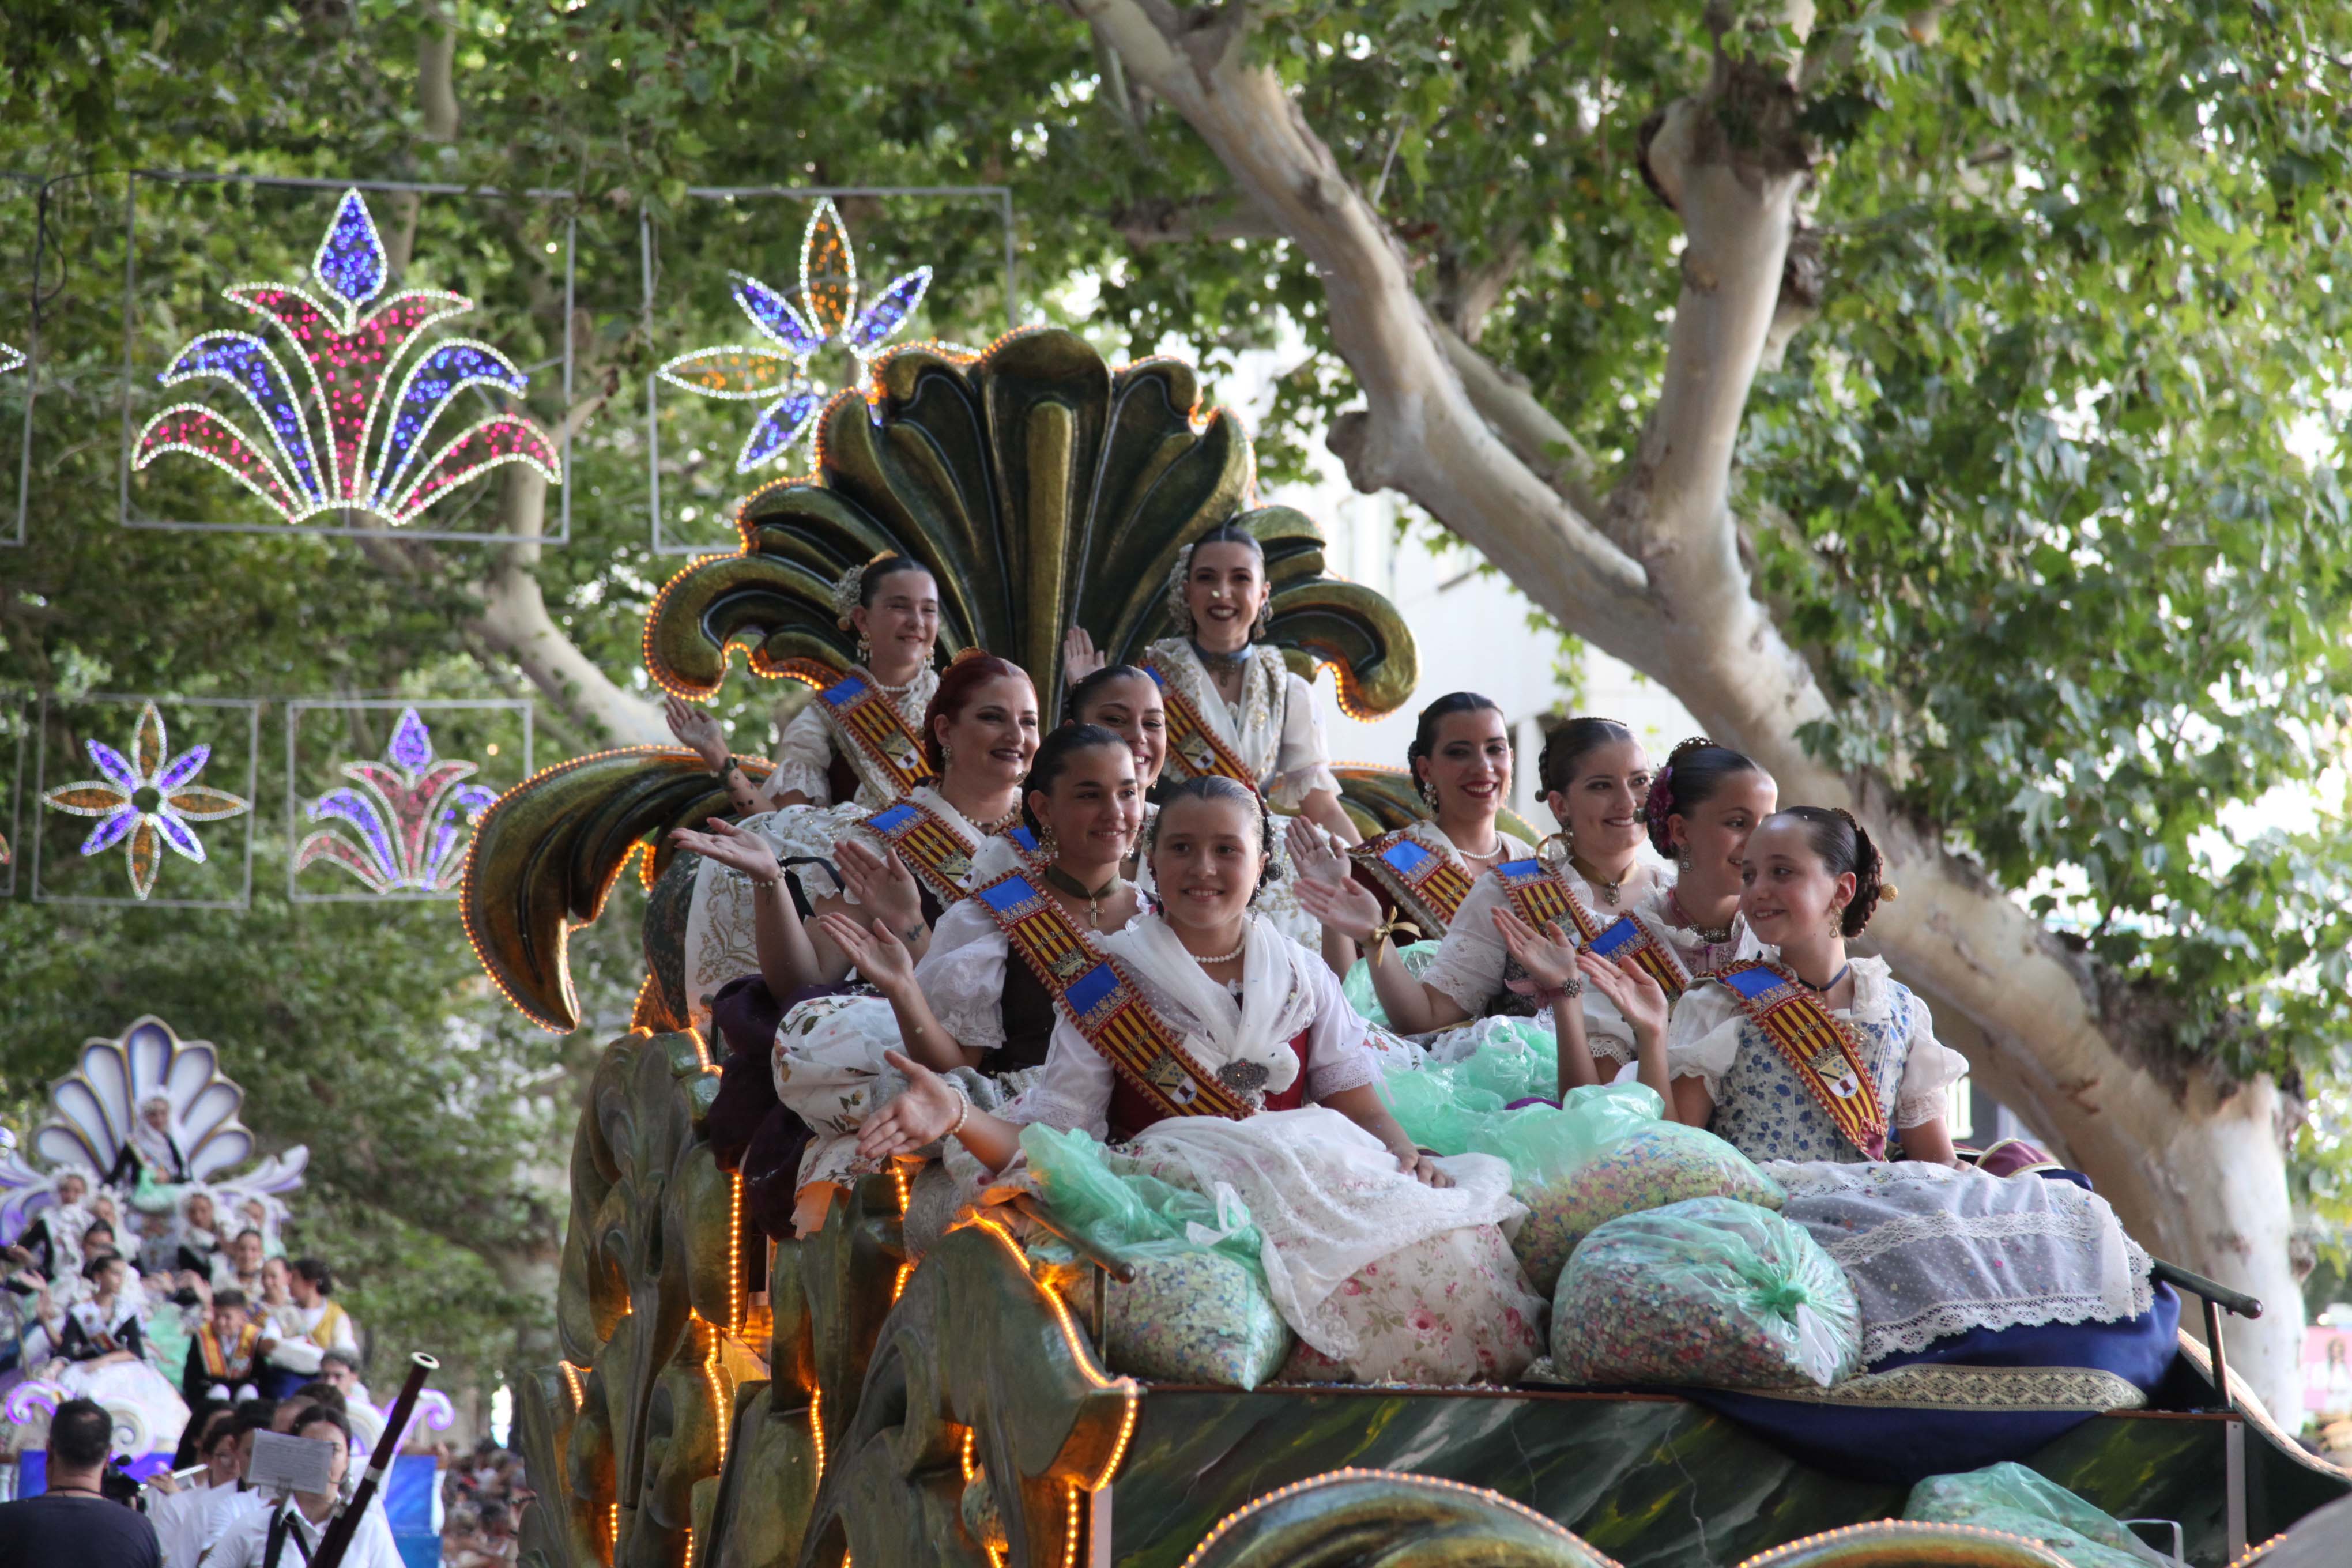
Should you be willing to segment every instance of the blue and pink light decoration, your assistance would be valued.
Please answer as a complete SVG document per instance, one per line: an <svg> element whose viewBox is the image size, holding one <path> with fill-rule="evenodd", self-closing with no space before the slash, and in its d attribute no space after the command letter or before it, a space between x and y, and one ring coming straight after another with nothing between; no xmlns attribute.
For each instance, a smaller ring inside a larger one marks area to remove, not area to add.
<svg viewBox="0 0 2352 1568"><path fill-rule="evenodd" d="M95 857L120 844L124 847L134 898L145 901L156 883L165 847L191 862L204 864L208 857L192 825L236 816L251 809L248 800L194 782L212 757L210 745L201 743L171 757L165 723L153 701L143 703L130 756L94 738L84 741L86 752L103 777L58 786L43 794L42 802L55 811L100 819L79 848L81 857Z"/></svg>
<svg viewBox="0 0 2352 1568"><path fill-rule="evenodd" d="M463 782L479 770L473 761L436 761L429 730L413 707L402 710L383 760L344 763L337 770L352 784L330 790L305 808L310 820L332 824L305 837L295 853L296 872L321 861L342 867L374 894L441 893L455 889L461 876L472 829L497 797L495 789Z"/></svg>
<svg viewBox="0 0 2352 1568"><path fill-rule="evenodd" d="M815 424L832 391L810 374L810 361L830 343L848 351L857 368L848 385L870 394L872 361L919 307L933 276L928 265L895 278L861 312L857 308L858 285L854 247L831 198L820 198L804 231L800 257L800 304L754 277L736 273L732 296L765 342L764 345L727 344L695 351L666 362L656 372L663 380L698 395L732 400L771 400L755 420L736 463L739 474L783 461L805 435L814 447Z"/></svg>
<svg viewBox="0 0 2352 1568"><path fill-rule="evenodd" d="M259 422L259 438L215 408L191 402L173 404L147 422L135 445L134 466L141 468L170 452L192 456L222 468L292 524L329 511L368 514L396 526L409 523L451 489L499 465L522 462L559 484L562 466L548 436L520 414L501 411L476 422L419 461L436 425L461 393L483 387L520 399L529 378L497 350L471 339L443 338L415 358L389 396L393 373L429 328L474 310L471 299L442 290L404 289L369 309L389 281L389 260L363 198L355 188L343 194L311 265L320 295L299 285L242 284L223 291L281 337L301 372L299 382L264 336L239 331L206 331L189 342L158 379L166 386L207 380L226 384Z"/></svg>

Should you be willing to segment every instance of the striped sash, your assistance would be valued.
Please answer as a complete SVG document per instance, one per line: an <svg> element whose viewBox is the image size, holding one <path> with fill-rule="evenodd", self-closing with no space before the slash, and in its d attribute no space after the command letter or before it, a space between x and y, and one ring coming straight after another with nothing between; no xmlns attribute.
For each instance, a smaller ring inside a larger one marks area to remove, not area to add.
<svg viewBox="0 0 2352 1568"><path fill-rule="evenodd" d="M1069 980L1049 979L1046 984L1059 1005L1089 1045L1156 1110L1164 1116L1214 1115L1240 1121L1252 1114L1252 1106L1236 1091L1202 1068L1182 1047L1180 1033L1150 1006L1126 970L1108 956L1084 951L1085 968ZM1030 888L1028 897L1049 905L1052 901ZM1007 924L1008 936L1018 948L1023 939ZM1007 916L992 906L992 911L1002 924ZM992 889L1006 889L1007 879L991 885ZM1024 951L1024 961L1039 962Z"/></svg>
<svg viewBox="0 0 2352 1568"><path fill-rule="evenodd" d="M1548 922L1561 922L1574 931L1582 944L1590 944L1603 933L1600 921L1559 875L1538 856L1498 865L1493 871L1513 908L1522 920L1539 933Z"/></svg>
<svg viewBox="0 0 2352 1568"><path fill-rule="evenodd" d="M1024 961L1056 1004L1069 1012L1064 994L1071 984L1100 960L1065 910L1051 895L1036 886L1027 871L1014 870L995 879L971 894L1005 934L1012 950Z"/></svg>
<svg viewBox="0 0 2352 1568"><path fill-rule="evenodd" d="M1848 1142L1872 1162L1885 1159L1889 1121L1870 1077L1862 1043L1849 1024L1831 1014L1816 993L1783 965L1756 958L1730 965L1711 977L1730 989L1747 1019L1757 1027Z"/></svg>
<svg viewBox="0 0 2352 1568"><path fill-rule="evenodd" d="M898 796L936 777L924 757L922 747L894 702L863 674L855 673L818 695L821 710L832 731L848 742L888 796Z"/></svg>
<svg viewBox="0 0 2352 1568"><path fill-rule="evenodd" d="M945 903L953 903L966 895L962 881L969 873L978 846L968 842L939 815L914 799L903 799L866 817L860 825L900 853L915 874Z"/></svg>
<svg viewBox="0 0 2352 1568"><path fill-rule="evenodd" d="M1678 954L1654 936L1649 929L1628 914L1621 917L1587 944L1595 953L1614 963L1630 956L1637 966L1659 984L1670 1003L1678 998L1692 985L1692 978Z"/></svg>
<svg viewBox="0 0 2352 1568"><path fill-rule="evenodd" d="M1144 668L1160 689L1165 709L1168 766L1178 778L1215 775L1231 778L1255 791L1259 785L1255 774L1215 733L1191 700L1161 669L1155 656L1147 653Z"/></svg>
<svg viewBox="0 0 2352 1568"><path fill-rule="evenodd" d="M254 1347L259 1336L257 1327L248 1323L241 1329L234 1356L224 1351L211 1323L206 1322L198 1331L198 1340L202 1359L207 1376L218 1380L245 1377L251 1369Z"/></svg>
<svg viewBox="0 0 2352 1568"><path fill-rule="evenodd" d="M1465 869L1450 857L1433 851L1402 829L1374 838L1348 852L1413 921L1431 922L1434 929L1424 929L1423 934L1432 940L1442 936L1474 886Z"/></svg>

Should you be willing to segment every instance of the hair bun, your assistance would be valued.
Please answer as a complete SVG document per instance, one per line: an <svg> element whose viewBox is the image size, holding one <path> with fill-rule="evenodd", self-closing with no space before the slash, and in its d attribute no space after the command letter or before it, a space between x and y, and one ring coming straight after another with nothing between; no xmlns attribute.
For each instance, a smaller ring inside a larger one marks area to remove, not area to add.
<svg viewBox="0 0 2352 1568"><path fill-rule="evenodd" d="M1894 900L1900 897L1898 886L1890 882L1882 882L1879 889L1879 897L1885 900Z"/></svg>

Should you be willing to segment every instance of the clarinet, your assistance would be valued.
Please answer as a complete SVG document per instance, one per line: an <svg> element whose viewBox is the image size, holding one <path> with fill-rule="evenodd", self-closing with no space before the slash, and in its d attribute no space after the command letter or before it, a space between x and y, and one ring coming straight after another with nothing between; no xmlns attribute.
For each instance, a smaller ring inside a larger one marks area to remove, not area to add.
<svg viewBox="0 0 2352 1568"><path fill-rule="evenodd" d="M382 1439L372 1453L363 1478L349 1500L339 1507L311 1560L310 1568L339 1568L360 1523L395 1454L429 1373L439 1369L437 1361L425 1353L413 1353L407 1375L388 1414Z"/></svg>

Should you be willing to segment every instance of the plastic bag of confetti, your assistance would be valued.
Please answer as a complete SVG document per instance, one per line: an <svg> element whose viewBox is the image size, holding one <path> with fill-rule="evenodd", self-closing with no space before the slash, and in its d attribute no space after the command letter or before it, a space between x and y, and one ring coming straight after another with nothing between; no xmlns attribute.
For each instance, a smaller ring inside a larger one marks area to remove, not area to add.
<svg viewBox="0 0 2352 1568"><path fill-rule="evenodd" d="M1027 1163L1056 1219L1089 1244L1137 1268L1134 1281L1109 1283L1107 1355L1112 1370L1150 1379L1251 1389L1274 1375L1290 1352L1293 1338L1268 1293L1259 1252L1260 1236L1238 1197L1226 1189L1214 1200L1147 1174L1116 1169L1116 1158L1087 1135L1031 1123L1021 1139ZM1072 1258L1050 1279L1091 1331L1094 1300L1091 1271Z"/></svg>
<svg viewBox="0 0 2352 1568"><path fill-rule="evenodd" d="M1359 958L1342 980L1342 993L1353 1009L1369 1022L1385 1027L1391 1026L1373 984L1367 961ZM1417 980L1433 964L1442 943L1435 942L1413 942L1397 948L1395 955L1409 974Z"/></svg>
<svg viewBox="0 0 2352 1568"><path fill-rule="evenodd" d="M1564 1377L1588 1384L1693 1384L1731 1388L1827 1386L1858 1371L1862 1338L1860 1314L1853 1289L1833 1259L1803 1228L1760 1206L1709 1196L1608 1220L1579 1244L1559 1280L1551 1327L1553 1360Z"/></svg>
<svg viewBox="0 0 2352 1568"><path fill-rule="evenodd" d="M1472 1151L1502 1156L1513 1170L1513 1194L1530 1210L1513 1237L1513 1247L1536 1289L1549 1295L1567 1259L1583 1237L1611 1219L1695 1198L1721 1197L1778 1210L1785 1200L1783 1190L1729 1143L1704 1131L1663 1119L1663 1104L1654 1090L1637 1084L1593 1086L1571 1090L1560 1107L1528 1106L1485 1121L1468 1140Z"/></svg>
<svg viewBox="0 0 2352 1568"><path fill-rule="evenodd" d="M1914 1487L1902 1516L1907 1521L1969 1525L2025 1537L2078 1568L2145 1568L2168 1561L2132 1535L2128 1528L2065 1489L2017 1463L2002 1462L1971 1472L1929 1477Z"/></svg>

